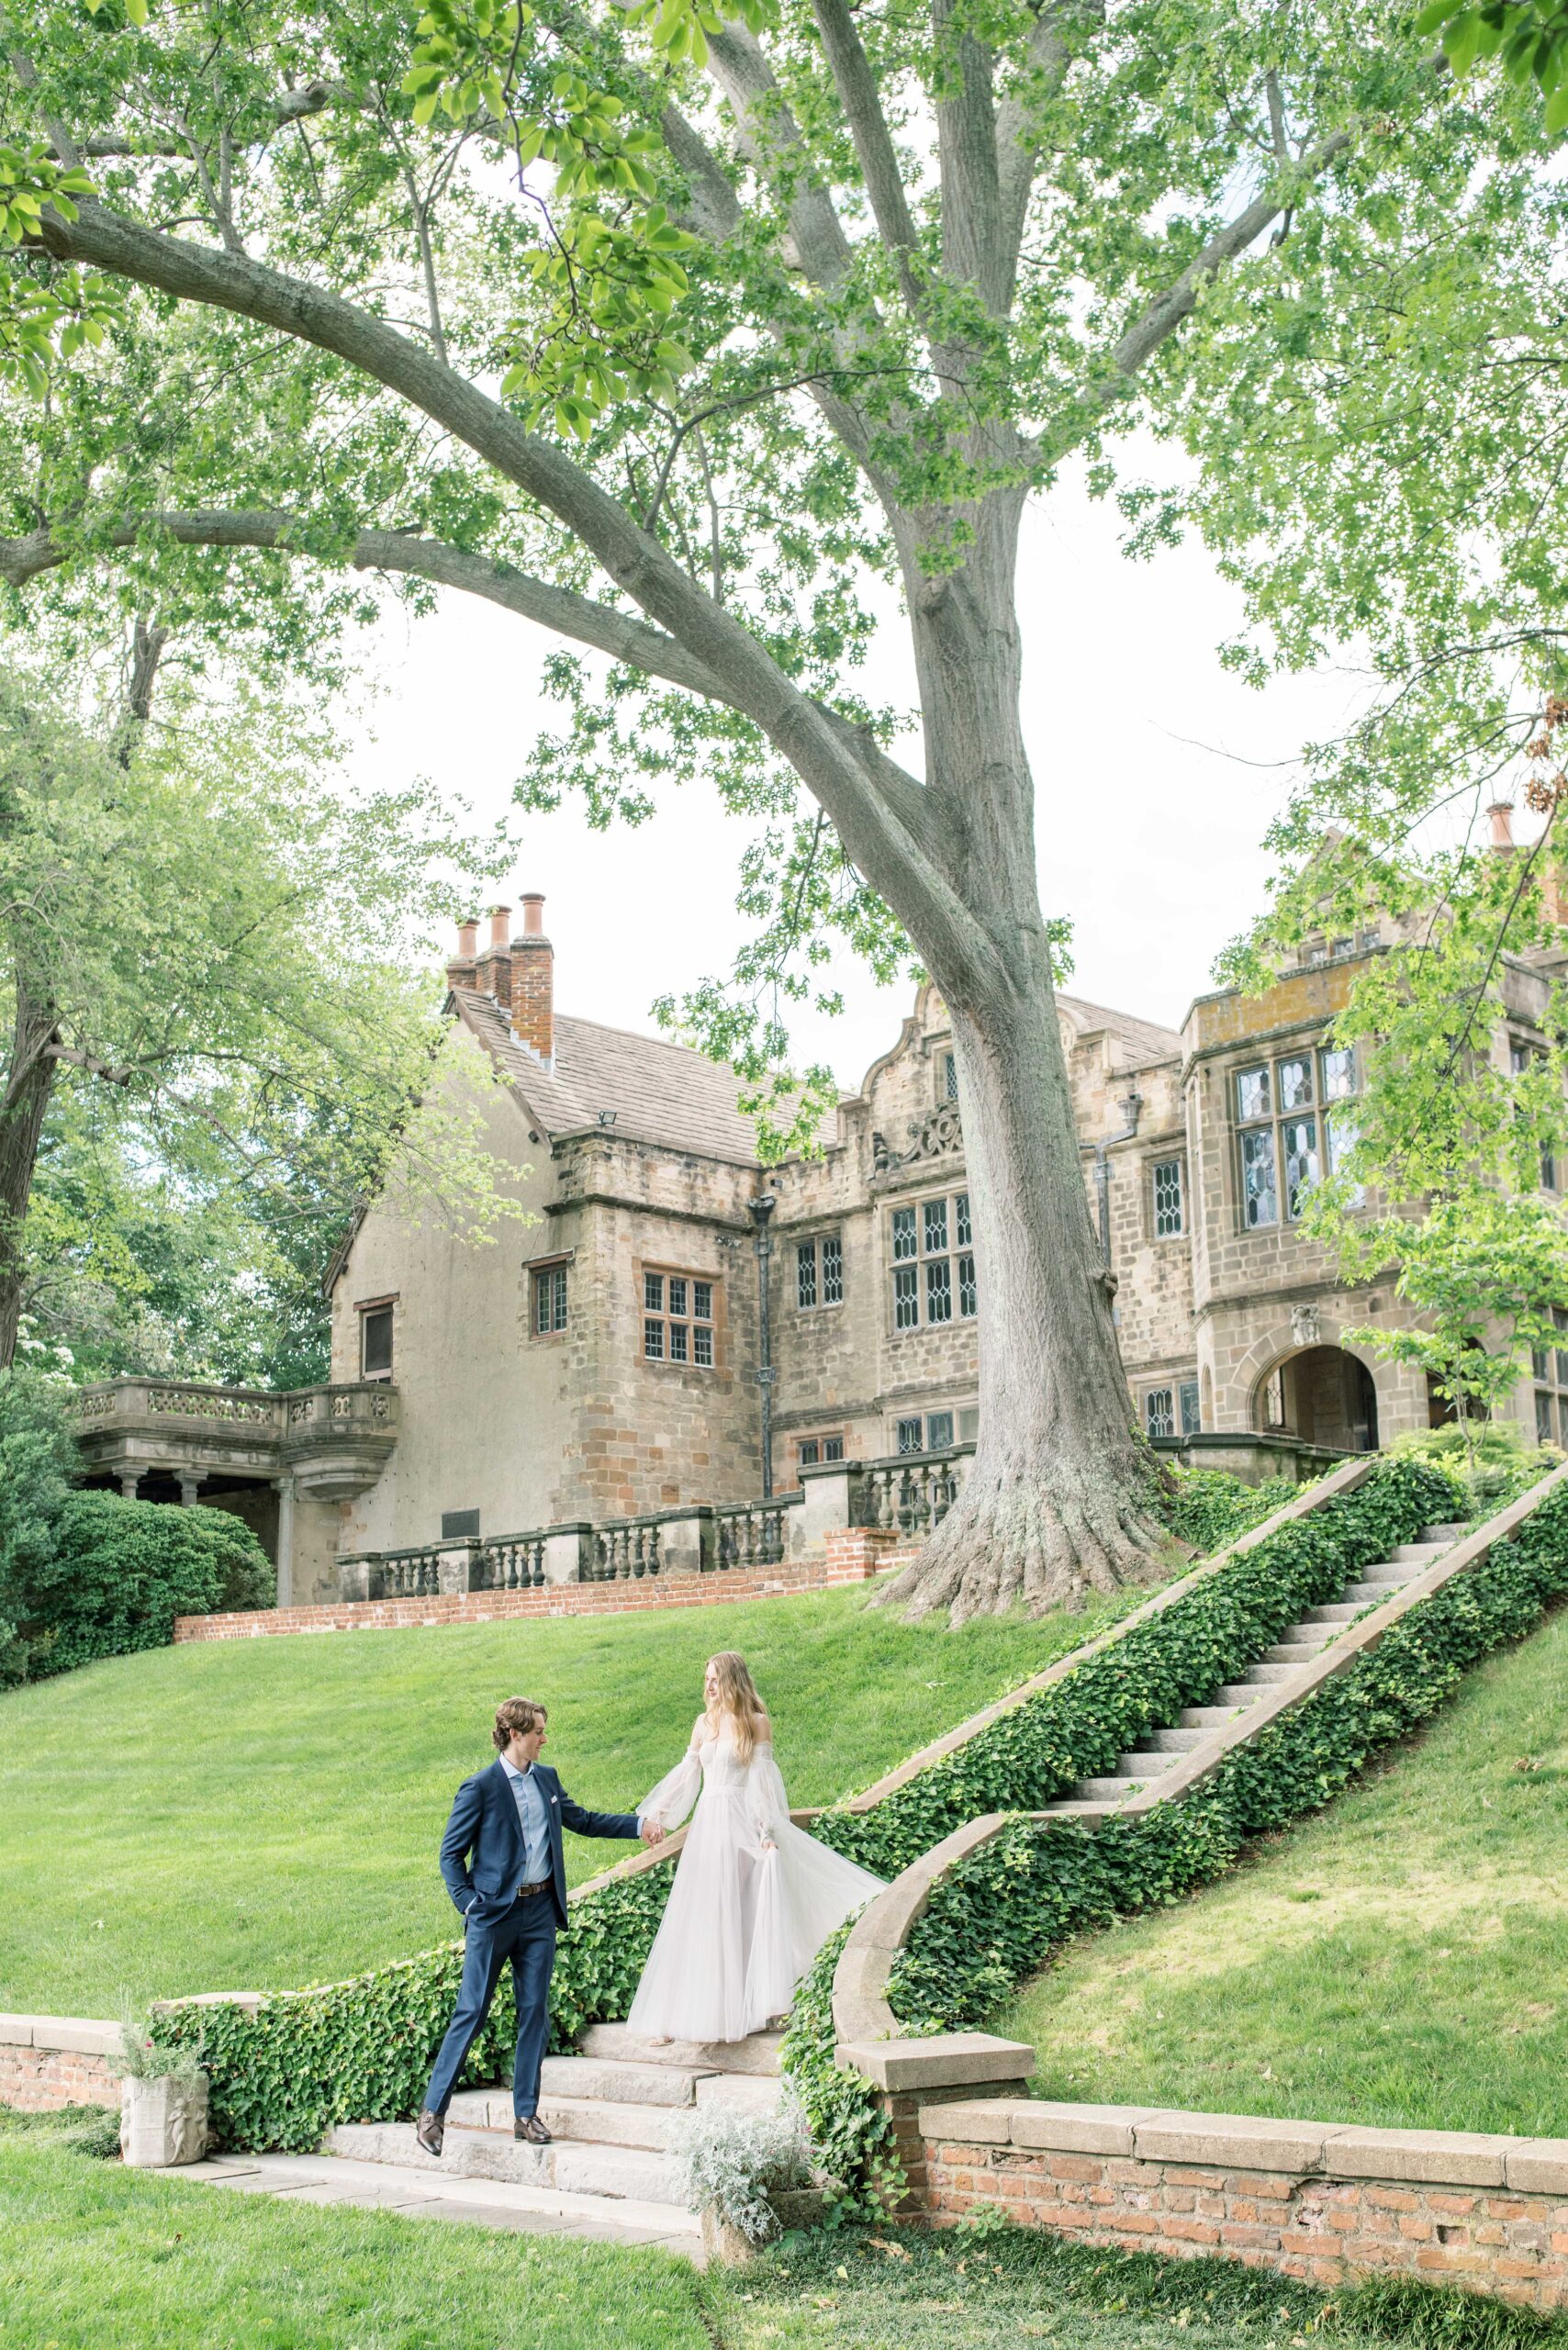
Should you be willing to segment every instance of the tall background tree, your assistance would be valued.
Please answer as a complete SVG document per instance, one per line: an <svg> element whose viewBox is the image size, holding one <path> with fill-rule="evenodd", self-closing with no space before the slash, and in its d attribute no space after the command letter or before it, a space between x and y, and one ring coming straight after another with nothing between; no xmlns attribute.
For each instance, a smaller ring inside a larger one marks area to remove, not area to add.
<svg viewBox="0 0 1568 2350"><path fill-rule="evenodd" d="M1023 509L1076 460L1103 487L1145 392L1170 406L1213 394L1206 306L1230 273L1268 299L1281 225L1394 218L1430 189L1462 190L1480 135L1396 8L1197 0L943 0L868 15L833 0L753 0L724 19L696 0L585 7L577 0L438 0L410 57L403 16L386 7L122 14L107 0L93 19L39 5L8 13L9 121L30 144L40 285L65 272L62 340L111 280L203 310L233 381L295 387L296 411L342 420L342 453L281 509L219 433L181 454L181 485L213 458L202 505L105 504L93 476L30 515L6 558L18 582L99 535L309 552L480 592L585 650L556 668L571 722L529 788L584 789L600 819L626 800L625 753L653 750L665 775L710 774L732 804L768 814L781 847L752 886L765 976L826 923L881 956L910 941L948 1003L985 1295L979 1452L962 1498L903 1588L918 1606L1045 1605L1137 1572L1160 1545L1081 1179L1038 883L1035 778L1020 730L1015 565ZM880 580L897 590L920 712L921 773L893 757L894 718L856 690ZM756 1036L756 1015L715 988L691 1007L729 1046ZM49 171L90 173L96 193L50 200Z"/></svg>
<svg viewBox="0 0 1568 2350"><path fill-rule="evenodd" d="M430 1084L439 1027L440 982L417 971L421 927L452 907L464 845L423 788L349 806L332 788L328 744L304 727L298 707L230 691L222 702L172 687L156 725L146 704L67 707L49 690L39 664L0 671L0 992L9 1049L0 1048L0 1370L13 1360L21 1313L30 1304L45 1334L73 1338L84 1284L114 1298L163 1284L177 1324L202 1285L194 1252L217 1241L241 1281L272 1276L301 1304L286 1266L302 1270L367 1192L388 1182L480 1235L509 1211L483 1138L482 1102ZM161 1195L174 1221L149 1232ZM40 1159L47 1170L36 1216L30 1214Z"/></svg>

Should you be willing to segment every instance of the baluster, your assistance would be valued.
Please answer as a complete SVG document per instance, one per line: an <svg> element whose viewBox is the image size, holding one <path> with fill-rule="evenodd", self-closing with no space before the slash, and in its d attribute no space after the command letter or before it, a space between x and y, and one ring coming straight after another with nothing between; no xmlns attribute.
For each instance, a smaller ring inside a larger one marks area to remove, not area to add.
<svg viewBox="0 0 1568 2350"><path fill-rule="evenodd" d="M647 1529L647 1571L650 1575L658 1575L662 1569L662 1529L656 1524Z"/></svg>
<svg viewBox="0 0 1568 2350"><path fill-rule="evenodd" d="M875 1524L883 1530L895 1531L897 1527L896 1507L896 1495L899 1472L895 1468L878 1472Z"/></svg>
<svg viewBox="0 0 1568 2350"><path fill-rule="evenodd" d="M533 1589L543 1588L544 1582L543 1558L544 1550L544 1539L541 1535L529 1545L529 1583Z"/></svg>

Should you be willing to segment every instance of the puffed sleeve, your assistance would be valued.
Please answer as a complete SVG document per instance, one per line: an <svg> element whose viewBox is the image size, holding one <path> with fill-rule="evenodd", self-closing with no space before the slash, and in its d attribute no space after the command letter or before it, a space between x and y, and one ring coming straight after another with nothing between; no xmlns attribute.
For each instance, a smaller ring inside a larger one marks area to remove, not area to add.
<svg viewBox="0 0 1568 2350"><path fill-rule="evenodd" d="M657 1784L636 1807L639 1820L649 1820L667 1830L680 1823L693 1807L700 1788L701 1772L699 1752L703 1724L699 1717L687 1751L680 1762Z"/></svg>
<svg viewBox="0 0 1568 2350"><path fill-rule="evenodd" d="M759 1742L753 1750L745 1787L748 1818L759 1841L776 1839L780 1830L789 1825L789 1806L784 1784L776 1763L771 1743Z"/></svg>

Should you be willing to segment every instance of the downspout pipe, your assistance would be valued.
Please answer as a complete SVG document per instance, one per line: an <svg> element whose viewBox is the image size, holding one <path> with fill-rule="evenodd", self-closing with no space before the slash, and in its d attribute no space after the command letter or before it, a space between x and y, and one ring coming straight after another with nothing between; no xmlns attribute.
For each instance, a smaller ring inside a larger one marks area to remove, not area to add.
<svg viewBox="0 0 1568 2350"><path fill-rule="evenodd" d="M755 1230L754 1247L758 1265L759 1360L756 1378L760 1390L762 1498L771 1500L773 1490L773 1388L778 1379L771 1350L769 1261L773 1250L769 1222L777 1203L776 1194L765 1191L746 1203Z"/></svg>
<svg viewBox="0 0 1568 2350"><path fill-rule="evenodd" d="M1097 1197L1099 1233L1104 1270L1111 1273L1110 1176L1107 1155L1110 1147L1137 1137L1143 1100L1141 1093L1135 1087L1120 1101L1125 1123L1120 1130L1098 1139L1093 1145L1094 1165L1093 1174Z"/></svg>

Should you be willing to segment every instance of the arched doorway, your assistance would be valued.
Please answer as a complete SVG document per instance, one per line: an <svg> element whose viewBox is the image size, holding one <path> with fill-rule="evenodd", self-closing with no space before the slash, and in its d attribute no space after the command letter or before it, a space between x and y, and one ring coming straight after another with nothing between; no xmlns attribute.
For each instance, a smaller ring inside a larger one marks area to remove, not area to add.
<svg viewBox="0 0 1568 2350"><path fill-rule="evenodd" d="M1260 1383L1257 1398L1256 1423L1264 1432L1283 1433L1326 1448L1360 1452L1376 1450L1378 1442L1376 1396L1372 1378L1359 1359L1340 1348L1321 1344L1281 1360Z"/></svg>

